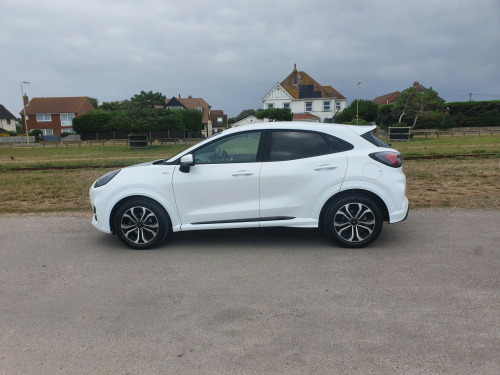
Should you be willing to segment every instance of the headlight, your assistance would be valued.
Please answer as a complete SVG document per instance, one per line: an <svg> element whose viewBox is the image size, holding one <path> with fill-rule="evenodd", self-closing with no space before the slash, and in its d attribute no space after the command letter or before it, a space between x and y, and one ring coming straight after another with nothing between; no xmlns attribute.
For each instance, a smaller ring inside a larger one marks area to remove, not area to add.
<svg viewBox="0 0 500 375"><path fill-rule="evenodd" d="M120 170L116 170L106 174L101 177L95 182L94 187L95 188L105 185L112 179L120 172Z"/></svg>

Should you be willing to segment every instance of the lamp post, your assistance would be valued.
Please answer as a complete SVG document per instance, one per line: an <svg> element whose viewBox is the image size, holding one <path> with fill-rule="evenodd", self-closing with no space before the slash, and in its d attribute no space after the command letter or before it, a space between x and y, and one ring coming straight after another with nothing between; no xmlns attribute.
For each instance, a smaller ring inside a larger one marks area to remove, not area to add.
<svg viewBox="0 0 500 375"><path fill-rule="evenodd" d="M27 123L25 107L24 95L23 88L23 84L29 84L31 83L27 81L23 81L22 83L21 81L21 88L23 107L23 114L26 132L27 142L28 145L30 143L29 140L28 130Z"/></svg>
<svg viewBox="0 0 500 375"><path fill-rule="evenodd" d="M359 123L359 87L361 83L362 82L358 82L357 87L357 102L356 100L357 106L356 121L356 125L360 124Z"/></svg>

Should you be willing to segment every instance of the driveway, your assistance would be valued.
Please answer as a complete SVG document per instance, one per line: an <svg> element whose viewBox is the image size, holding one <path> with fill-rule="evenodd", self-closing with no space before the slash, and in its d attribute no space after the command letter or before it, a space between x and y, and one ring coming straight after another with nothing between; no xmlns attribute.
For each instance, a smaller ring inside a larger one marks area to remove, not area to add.
<svg viewBox="0 0 500 375"><path fill-rule="evenodd" d="M399 374L500 374L500 210L413 210L405 223L385 226L379 239L366 249L348 250L333 246L314 230L272 229L177 233L160 248L152 251L133 251L122 246L116 237L94 231L89 218L67 214L56 216L0 216L0 374Z"/></svg>

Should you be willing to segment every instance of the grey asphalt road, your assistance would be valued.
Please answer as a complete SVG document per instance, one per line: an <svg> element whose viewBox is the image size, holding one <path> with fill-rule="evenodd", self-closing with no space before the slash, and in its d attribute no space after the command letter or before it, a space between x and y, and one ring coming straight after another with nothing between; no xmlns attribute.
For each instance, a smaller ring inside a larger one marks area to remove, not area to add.
<svg viewBox="0 0 500 375"><path fill-rule="evenodd" d="M87 218L72 215L48 216L0 216L0 374L355 374L500 374L500 211L458 210L414 210L405 223L385 226L379 239L367 249L348 250L333 246L315 230L273 229L177 233L160 248L152 251L133 251L122 246L116 237L95 231Z"/></svg>

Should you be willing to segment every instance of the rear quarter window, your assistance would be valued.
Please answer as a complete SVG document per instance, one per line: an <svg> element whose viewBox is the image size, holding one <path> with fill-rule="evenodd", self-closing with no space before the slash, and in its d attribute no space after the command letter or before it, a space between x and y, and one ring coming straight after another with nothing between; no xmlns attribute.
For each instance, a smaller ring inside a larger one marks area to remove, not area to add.
<svg viewBox="0 0 500 375"><path fill-rule="evenodd" d="M369 132L362 134L361 137L374 145L378 147L391 148L391 146L382 141L375 136L370 132Z"/></svg>

